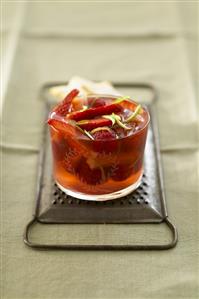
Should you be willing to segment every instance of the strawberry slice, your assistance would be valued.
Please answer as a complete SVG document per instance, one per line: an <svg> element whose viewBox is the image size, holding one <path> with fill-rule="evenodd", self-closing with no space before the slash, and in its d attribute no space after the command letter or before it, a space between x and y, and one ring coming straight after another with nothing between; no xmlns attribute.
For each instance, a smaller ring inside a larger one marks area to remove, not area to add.
<svg viewBox="0 0 199 299"><path fill-rule="evenodd" d="M117 112L121 112L123 108L122 107L121 105L117 104L109 104L111 105L102 106L95 108L90 108L84 111L79 111L71 113L67 116L71 119L77 121L88 119L91 119L98 116L103 115L110 114L114 112L117 113Z"/></svg>
<svg viewBox="0 0 199 299"><path fill-rule="evenodd" d="M79 91L80 90L74 89L64 98L64 100L57 105L53 110L57 115L64 116L67 114L70 107L73 99L78 95Z"/></svg>
<svg viewBox="0 0 199 299"><path fill-rule="evenodd" d="M71 134L75 136L76 132L76 128L71 125L61 120L52 118L51 119L47 119L49 120L47 121L49 125L53 127L57 130L62 133Z"/></svg>
<svg viewBox="0 0 199 299"><path fill-rule="evenodd" d="M48 124L58 131L61 134L63 134L63 138L66 137L67 139L67 141L70 147L81 154L86 156L88 155L88 151L86 147L79 141L78 142L78 138L75 138L79 135L77 134L82 134L77 128L70 124L64 122L57 119L49 119L48 122Z"/></svg>
<svg viewBox="0 0 199 299"><path fill-rule="evenodd" d="M77 122L77 126L78 125L83 129L89 131L93 130L94 129L99 127L110 126L112 125L112 121L110 119L100 118L98 119L88 120L84 120Z"/></svg>

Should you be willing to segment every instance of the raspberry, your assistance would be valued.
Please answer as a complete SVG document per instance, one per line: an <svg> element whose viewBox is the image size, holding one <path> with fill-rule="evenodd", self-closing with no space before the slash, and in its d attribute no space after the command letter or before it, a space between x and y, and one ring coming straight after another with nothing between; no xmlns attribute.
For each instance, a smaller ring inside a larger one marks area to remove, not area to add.
<svg viewBox="0 0 199 299"><path fill-rule="evenodd" d="M106 105L106 101L101 98L94 100L93 104L92 105L93 108L104 106Z"/></svg>
<svg viewBox="0 0 199 299"><path fill-rule="evenodd" d="M112 166L112 171L111 171L112 173L111 178L116 181L122 181L126 179L131 175L133 170L132 166L130 166L127 164L118 164L113 167Z"/></svg>
<svg viewBox="0 0 199 299"><path fill-rule="evenodd" d="M114 140L116 139L116 135L114 131L110 129L106 128L100 128L99 130L93 133L93 135L94 139L99 141L100 140L104 141L107 140Z"/></svg>
<svg viewBox="0 0 199 299"><path fill-rule="evenodd" d="M75 170L76 174L82 182L86 183L90 185L95 185L99 184L103 182L103 170L100 168L95 168L91 169L87 162L85 158L82 158L78 164Z"/></svg>
<svg viewBox="0 0 199 299"><path fill-rule="evenodd" d="M93 133L92 136L93 136L95 140L93 143L93 147L94 151L101 153L113 153L117 148L117 144L116 135L114 131L109 128L106 129L106 127L104 128L99 128L99 130Z"/></svg>

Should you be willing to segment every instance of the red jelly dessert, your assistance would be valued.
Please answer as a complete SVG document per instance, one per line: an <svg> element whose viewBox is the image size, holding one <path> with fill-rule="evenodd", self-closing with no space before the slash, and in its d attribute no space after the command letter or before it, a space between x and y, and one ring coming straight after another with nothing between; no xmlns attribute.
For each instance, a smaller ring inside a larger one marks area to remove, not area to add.
<svg viewBox="0 0 199 299"><path fill-rule="evenodd" d="M138 187L142 176L143 168L143 158L148 126L150 118L148 112L145 108L133 101L128 96L120 97L105 95L91 95L86 98L78 96L79 91L74 88L65 98L65 99L54 108L49 115L48 122L50 126L51 139L53 156L53 168L55 181L64 192L75 197L88 200L106 200L121 197L129 193Z"/></svg>

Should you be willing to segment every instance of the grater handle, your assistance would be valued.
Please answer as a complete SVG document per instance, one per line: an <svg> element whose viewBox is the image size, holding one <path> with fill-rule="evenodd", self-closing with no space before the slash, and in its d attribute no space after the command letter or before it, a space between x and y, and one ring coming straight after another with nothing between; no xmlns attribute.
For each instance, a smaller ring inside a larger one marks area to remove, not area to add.
<svg viewBox="0 0 199 299"><path fill-rule="evenodd" d="M176 246L178 239L178 235L177 230L174 224L170 221L168 217L165 218L162 223L166 223L170 230L172 235L172 238L170 242L166 244L162 244L146 245L142 244L116 245L87 245L60 244L47 244L35 243L31 241L29 237L31 228L34 224L39 223L36 217L34 217L26 226L23 239L25 244L29 247L36 249L43 250L72 250L76 251L79 250L100 251L105 250L112 251L116 251L121 250L119 251L148 250L164 250L173 248Z"/></svg>

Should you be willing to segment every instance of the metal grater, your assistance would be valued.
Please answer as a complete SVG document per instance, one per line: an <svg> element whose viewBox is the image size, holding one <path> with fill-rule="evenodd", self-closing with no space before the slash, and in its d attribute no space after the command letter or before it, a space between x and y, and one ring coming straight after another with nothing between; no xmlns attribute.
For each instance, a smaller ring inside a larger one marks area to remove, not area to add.
<svg viewBox="0 0 199 299"><path fill-rule="evenodd" d="M177 231L175 227L168 218L165 200L162 176L161 169L157 127L155 120L154 108L152 104L148 106L151 117L151 122L149 128L145 152L144 173L141 184L137 190L122 198L101 202L81 200L67 195L61 191L53 180L52 173L52 161L49 133L45 128L44 137L44 141L41 152L40 158L39 171L38 188L34 218L27 226L24 237L24 241L29 247L44 249L85 249L94 250L108 249L115 250L120 249L124 250L143 249L166 249L174 247L177 242ZM76 245L68 244L58 245L54 244L48 245L32 243L29 239L29 230L34 222L57 224L110 224L157 223L166 222L172 231L173 237L172 241L168 244L162 245L138 245L134 244L130 245ZM153 88L146 84L113 84L117 87L147 88L154 92ZM47 90L51 87L60 84L48 84L43 90L43 94L47 95ZM51 108L51 104L47 100L47 113Z"/></svg>

